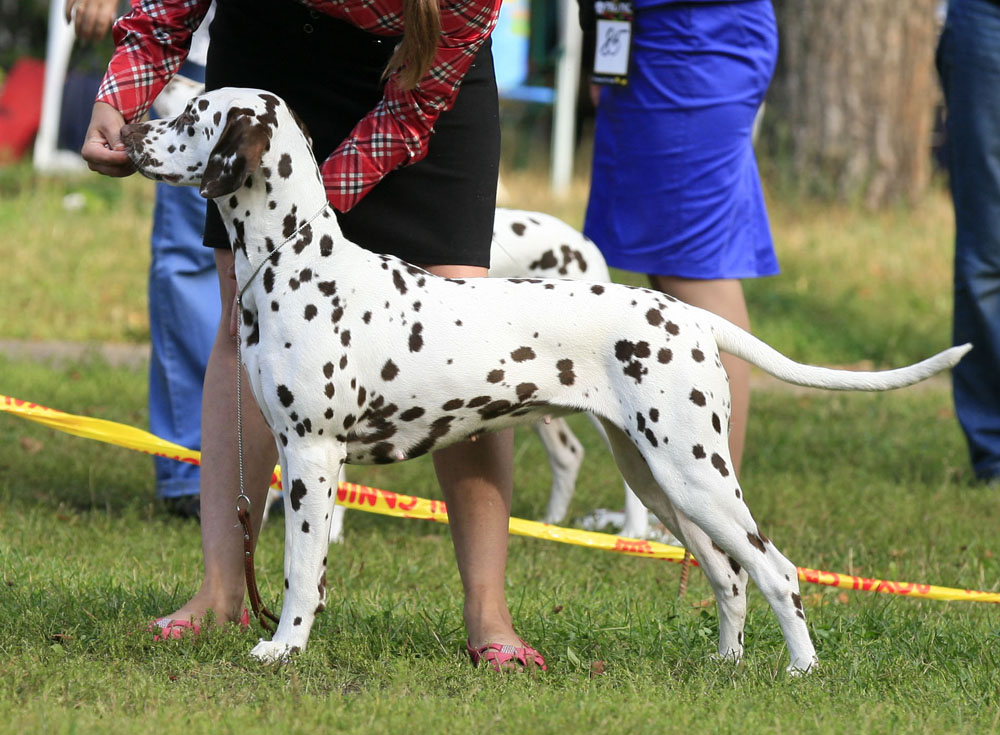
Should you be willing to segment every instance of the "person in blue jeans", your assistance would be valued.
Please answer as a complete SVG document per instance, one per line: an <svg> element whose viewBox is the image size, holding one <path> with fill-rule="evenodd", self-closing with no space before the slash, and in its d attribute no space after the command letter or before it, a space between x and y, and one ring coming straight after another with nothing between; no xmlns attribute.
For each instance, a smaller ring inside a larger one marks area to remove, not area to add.
<svg viewBox="0 0 1000 735"><path fill-rule="evenodd" d="M951 0L937 51L937 65L947 108L946 129L949 178L955 213L954 343L972 342L974 349L952 370L955 410L967 440L975 476L983 481L1000 484L1000 0Z"/></svg>
<svg viewBox="0 0 1000 735"><path fill-rule="evenodd" d="M151 245L152 253L149 275L148 300L151 341L149 380L149 429L157 436L192 449L201 448L201 400L205 371L219 321L220 301L214 254L201 245L206 203L195 188L172 186L157 182ZM166 458L155 458L156 496L163 500L169 513L182 517L200 517L200 467Z"/></svg>
<svg viewBox="0 0 1000 735"><path fill-rule="evenodd" d="M148 409L151 432L165 440L199 451L201 446L201 399L206 368L220 317L220 296L214 254L202 244L207 201L194 188L170 186L157 181L151 239L151 259L148 282L148 305L151 341ZM157 456L154 460L156 497L163 501L168 513L184 518L200 518L200 467ZM119 0L67 0L65 13L73 22L78 39L97 42L107 34L116 16ZM205 82L204 57L207 52L207 32L209 16L192 42L192 51L179 73L190 82L177 88L194 90ZM187 93L175 91L175 95L160 95L164 104L177 104ZM154 102L154 113L167 117L180 111L161 109Z"/></svg>

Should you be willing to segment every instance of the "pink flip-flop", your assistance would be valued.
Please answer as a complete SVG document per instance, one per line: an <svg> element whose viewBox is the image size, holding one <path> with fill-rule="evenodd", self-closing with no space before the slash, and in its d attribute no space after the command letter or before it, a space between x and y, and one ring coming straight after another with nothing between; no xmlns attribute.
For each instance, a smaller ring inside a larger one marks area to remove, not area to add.
<svg viewBox="0 0 1000 735"><path fill-rule="evenodd" d="M537 667L544 671L548 670L544 659L539 652L527 644L523 639L519 639L522 645L519 647L508 644L490 643L478 648L471 647L471 643L467 640L466 645L467 652L474 666L478 666L481 660L488 663L494 671L498 672L514 670L522 671Z"/></svg>
<svg viewBox="0 0 1000 735"><path fill-rule="evenodd" d="M196 635L201 633L201 625L188 620L163 617L155 620L149 624L146 631L155 633L152 641L156 642L180 639L186 635ZM238 621L239 626L244 629L249 628L249 611L244 608Z"/></svg>

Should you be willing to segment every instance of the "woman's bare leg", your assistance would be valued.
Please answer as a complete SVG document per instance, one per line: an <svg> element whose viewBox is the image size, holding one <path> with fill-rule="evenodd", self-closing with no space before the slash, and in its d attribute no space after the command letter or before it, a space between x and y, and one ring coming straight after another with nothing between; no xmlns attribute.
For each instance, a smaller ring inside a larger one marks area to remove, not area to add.
<svg viewBox="0 0 1000 735"><path fill-rule="evenodd" d="M239 491L236 415L236 342L230 331L230 318L235 292L235 280L229 275L234 258L230 251L216 250L216 261L219 273L222 315L206 371L202 406L201 536L204 559L204 577L200 588L193 598L167 618L198 621L211 609L219 622L238 619L243 605L245 586L243 566L243 534L236 517L236 501ZM277 456L273 437L254 401L245 372L242 380L244 465L246 493L250 500L255 529L259 529L268 485Z"/></svg>
<svg viewBox="0 0 1000 735"><path fill-rule="evenodd" d="M464 619L469 640L474 649L489 643L520 645L506 602L504 585L507 555L509 518L513 488L513 431L507 430L464 442L434 453L435 468L449 512L450 528L465 596ZM428 270L437 275L459 278L486 276L486 268L459 266L430 266Z"/></svg>

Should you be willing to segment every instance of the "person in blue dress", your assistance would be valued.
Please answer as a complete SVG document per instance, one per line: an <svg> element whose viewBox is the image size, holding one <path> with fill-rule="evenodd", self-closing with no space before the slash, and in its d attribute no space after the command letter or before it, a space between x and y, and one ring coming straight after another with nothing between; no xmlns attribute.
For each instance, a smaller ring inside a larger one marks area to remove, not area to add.
<svg viewBox="0 0 1000 735"><path fill-rule="evenodd" d="M775 275L778 268L752 143L754 121L774 71L778 47L777 28L771 0L721 2L658 0L636 0L627 86L609 85L601 90L598 103L591 187L583 231L599 246L611 267L648 274L651 287L720 315L749 331L750 324L740 279ZM726 354L722 359L731 379L732 405L730 444L735 469L740 469L749 403L749 365Z"/></svg>

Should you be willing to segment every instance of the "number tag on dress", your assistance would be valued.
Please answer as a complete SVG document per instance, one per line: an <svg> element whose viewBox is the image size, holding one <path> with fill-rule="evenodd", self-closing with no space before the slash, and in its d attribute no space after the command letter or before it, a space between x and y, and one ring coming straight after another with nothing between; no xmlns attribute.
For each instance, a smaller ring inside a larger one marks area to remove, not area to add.
<svg viewBox="0 0 1000 735"><path fill-rule="evenodd" d="M627 85L634 12L633 0L595 0L596 38L592 83L603 84Z"/></svg>

